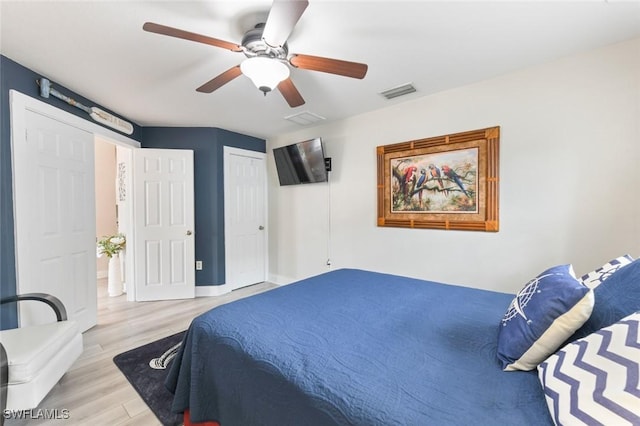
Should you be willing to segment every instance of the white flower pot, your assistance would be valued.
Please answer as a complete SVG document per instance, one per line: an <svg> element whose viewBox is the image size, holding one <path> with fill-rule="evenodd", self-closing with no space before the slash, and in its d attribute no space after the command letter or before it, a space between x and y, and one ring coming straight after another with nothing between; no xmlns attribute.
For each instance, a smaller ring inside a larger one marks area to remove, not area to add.
<svg viewBox="0 0 640 426"><path fill-rule="evenodd" d="M108 270L108 296L113 297L121 295L123 287L122 285L121 266L120 260L117 254L110 258L109 257Z"/></svg>

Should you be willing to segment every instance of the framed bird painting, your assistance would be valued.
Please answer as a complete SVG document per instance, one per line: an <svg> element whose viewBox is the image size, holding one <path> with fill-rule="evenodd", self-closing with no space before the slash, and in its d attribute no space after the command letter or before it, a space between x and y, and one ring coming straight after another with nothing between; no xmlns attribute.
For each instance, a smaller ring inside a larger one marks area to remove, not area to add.
<svg viewBox="0 0 640 426"><path fill-rule="evenodd" d="M377 191L378 197L377 214L378 226L456 230L468 230L494 232L499 231L499 127L482 129L381 146L377 146Z"/></svg>

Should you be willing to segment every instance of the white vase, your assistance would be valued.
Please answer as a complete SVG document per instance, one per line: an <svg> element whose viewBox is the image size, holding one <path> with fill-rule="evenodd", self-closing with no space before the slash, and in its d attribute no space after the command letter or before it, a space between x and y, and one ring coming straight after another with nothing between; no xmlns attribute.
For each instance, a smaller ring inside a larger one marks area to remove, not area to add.
<svg viewBox="0 0 640 426"><path fill-rule="evenodd" d="M127 293L126 280L126 272L125 270L126 266L125 261L126 255L124 249L120 252L124 255L120 256L118 255L120 259L121 274L119 275L121 276L122 290L123 293Z"/></svg>
<svg viewBox="0 0 640 426"><path fill-rule="evenodd" d="M110 258L109 257L108 270L108 296L113 297L118 296L122 294L123 285L122 287L121 266L119 257L117 254Z"/></svg>

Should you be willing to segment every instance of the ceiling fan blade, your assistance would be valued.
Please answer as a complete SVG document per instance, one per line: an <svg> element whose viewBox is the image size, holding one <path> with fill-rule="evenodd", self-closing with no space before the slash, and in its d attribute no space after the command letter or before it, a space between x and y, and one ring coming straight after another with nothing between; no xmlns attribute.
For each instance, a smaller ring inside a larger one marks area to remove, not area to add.
<svg viewBox="0 0 640 426"><path fill-rule="evenodd" d="M295 26L309 4L307 0L274 0L266 21L262 37L267 44L272 47L279 47L284 45Z"/></svg>
<svg viewBox="0 0 640 426"><path fill-rule="evenodd" d="M280 92L287 102L290 107L294 108L303 105L305 102L299 92L290 78L288 78L279 83L278 88Z"/></svg>
<svg viewBox="0 0 640 426"><path fill-rule="evenodd" d="M229 69L196 89L196 91L203 93L211 93L219 88L242 74L239 64Z"/></svg>
<svg viewBox="0 0 640 426"><path fill-rule="evenodd" d="M186 31L163 25L150 22L146 22L143 26L143 30L154 33L188 40L202 43L230 50L236 52L242 51L242 47L240 45L222 40Z"/></svg>
<svg viewBox="0 0 640 426"><path fill-rule="evenodd" d="M290 59L290 63L295 67L303 69L335 74L343 76L361 79L365 77L369 66L365 64L314 56L298 54L294 54Z"/></svg>

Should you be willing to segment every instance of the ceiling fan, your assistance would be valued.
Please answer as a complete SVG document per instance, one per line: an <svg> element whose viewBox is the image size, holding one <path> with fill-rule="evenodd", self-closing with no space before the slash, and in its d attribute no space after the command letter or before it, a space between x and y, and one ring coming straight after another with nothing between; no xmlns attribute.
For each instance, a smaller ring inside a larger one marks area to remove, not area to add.
<svg viewBox="0 0 640 426"><path fill-rule="evenodd" d="M248 76L258 88L265 94L277 87L291 108L305 104L305 102L290 77L289 66L302 69L317 71L361 79L366 75L368 66L364 64L303 54L289 54L287 40L293 29L308 5L308 0L274 0L265 23L260 23L245 33L240 45L230 42L146 21L142 30L155 33L202 43L236 52L242 52L247 58L239 65L232 67L196 89L199 93L211 93L242 74Z"/></svg>

